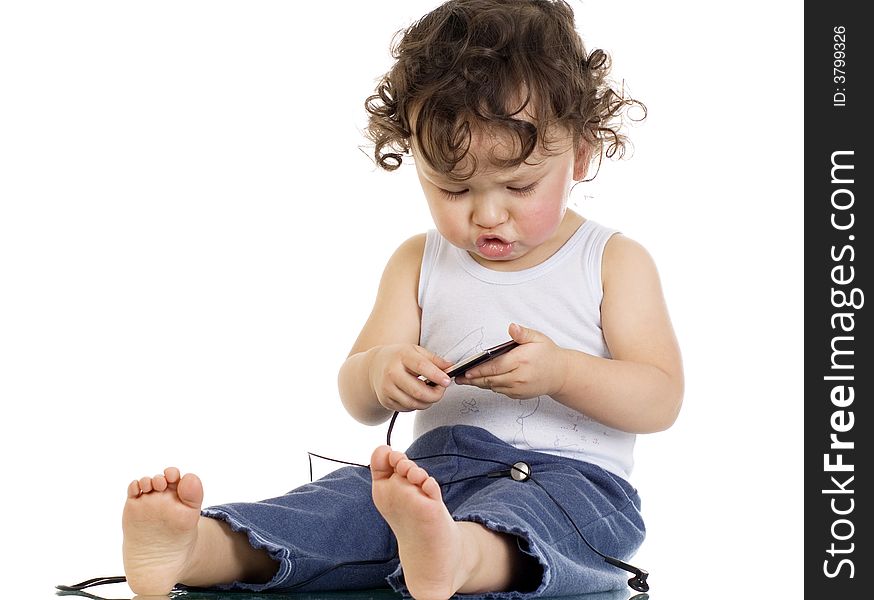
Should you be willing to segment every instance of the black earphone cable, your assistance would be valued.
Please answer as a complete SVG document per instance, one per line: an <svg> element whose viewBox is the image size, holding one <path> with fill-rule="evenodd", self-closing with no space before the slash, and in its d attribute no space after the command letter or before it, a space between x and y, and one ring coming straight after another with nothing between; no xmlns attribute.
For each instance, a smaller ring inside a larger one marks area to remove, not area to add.
<svg viewBox="0 0 874 600"><path fill-rule="evenodd" d="M115 576L113 577L99 577L90 579L70 586L62 585L56 585L57 594L62 596L69 595L83 596L95 600L127 600L125 599L109 599L96 596L84 591L84 589L94 586L126 582L126 577L122 576Z"/></svg>
<svg viewBox="0 0 874 600"><path fill-rule="evenodd" d="M392 434L397 418L400 412L395 410L390 420L386 436L386 444L391 446L391 438Z"/></svg>
<svg viewBox="0 0 874 600"><path fill-rule="evenodd" d="M456 453L441 453L411 458L411 460L418 461L444 457L453 457L499 465L507 468L507 470L466 477L460 479L439 483L441 487L483 477L511 476L515 480L521 482L529 480L535 483L563 514L586 545L609 564L633 574L628 583L631 588L639 592L646 592L650 589L647 580L649 572L604 554L590 543L567 511L543 485L531 476L530 466L521 462L511 464L493 459L473 457ZM61 594L75 594L91 596L81 590L89 587L126 581L126 576L92 578L72 586L56 585ZM284 589L291 590L299 588L341 567L385 564L397 559L397 555L381 560L350 561L336 564L318 573L304 581ZM332 458L308 451L310 481L313 482L313 457L345 465L369 469L368 465ZM395 411L390 420L385 443L391 447L391 437L399 412Z"/></svg>
<svg viewBox="0 0 874 600"><path fill-rule="evenodd" d="M454 456L482 462L490 462L510 467L509 474L513 474L514 470L523 476L519 481L531 480L541 489L569 521L578 535L589 548L609 564L635 575L627 581L632 589L641 592L646 592L650 589L647 580L649 575L648 571L639 568L613 557L606 555L593 546L584 535L565 508L561 505L543 485L530 476L530 471L527 473L520 471L516 465L511 465L490 459L486 459L455 454L445 454L414 458L413 460L422 460L439 456ZM399 412L395 410L390 421L386 441L387 445L391 446L391 435L397 419ZM488 474L489 478L495 474ZM464 480L475 478L469 477Z"/></svg>
<svg viewBox="0 0 874 600"><path fill-rule="evenodd" d="M441 487L459 482L482 477L494 477L505 475L519 474L519 481L530 480L536 484L562 513L572 526L580 538L591 550L610 564L633 575L628 581L629 586L636 591L645 592L649 590L648 578L649 572L639 568L613 557L606 555L593 546L585 536L567 511L543 485L531 476L530 469L526 472L518 467L519 463L513 464L506 463L492 459L468 456L456 453L443 453L410 458L414 461L419 461L441 457L454 457L481 462L487 462L508 467L508 471L471 476L456 480L440 483ZM369 468L369 466L331 458L308 452L310 456L310 474L312 482L312 456L347 465ZM386 439L386 444L391 446L391 436L400 411L394 411L389 423Z"/></svg>

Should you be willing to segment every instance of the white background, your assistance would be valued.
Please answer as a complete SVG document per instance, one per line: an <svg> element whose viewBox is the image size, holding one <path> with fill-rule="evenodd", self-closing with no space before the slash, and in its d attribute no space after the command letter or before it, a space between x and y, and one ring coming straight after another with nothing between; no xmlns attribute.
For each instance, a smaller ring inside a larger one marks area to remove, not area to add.
<svg viewBox="0 0 874 600"><path fill-rule="evenodd" d="M340 408L335 376L369 311L385 261L400 241L431 226L411 165L391 174L377 171L362 149L363 101L390 63L388 45L393 33L437 5L433 2L30 2L0 3L0 366L3 571L37 597L51 595L53 585L122 572L120 517L128 481L174 465L203 477L207 504L271 497L308 480L306 450L366 463L386 431L357 424ZM650 536L633 562L650 571L654 599L788 597L800 591L802 547L802 6L788 2L620 2L574 1L583 38L614 55L614 76L649 107L649 119L630 130L636 149L630 161L606 162L594 183L576 186L572 204L581 214L620 229L646 246L656 259L686 364L687 390L683 412L672 430L639 438L633 480L641 491ZM408 443L410 415L399 422L396 447Z"/></svg>

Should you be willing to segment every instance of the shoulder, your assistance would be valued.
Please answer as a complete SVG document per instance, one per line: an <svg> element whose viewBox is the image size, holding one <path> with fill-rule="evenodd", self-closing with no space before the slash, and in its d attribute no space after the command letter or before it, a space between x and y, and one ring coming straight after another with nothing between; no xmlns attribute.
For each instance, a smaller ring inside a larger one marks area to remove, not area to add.
<svg viewBox="0 0 874 600"><path fill-rule="evenodd" d="M413 236L401 243L388 260L383 275L383 282L413 279L417 281L422 262L427 234L422 233Z"/></svg>
<svg viewBox="0 0 874 600"><path fill-rule="evenodd" d="M417 299L418 278L426 236L421 234L412 237L401 243L388 260L383 272L372 311L349 355L380 345L392 343L417 343L419 336L420 316Z"/></svg>
<svg viewBox="0 0 874 600"><path fill-rule="evenodd" d="M661 284L657 267L653 258L644 246L632 239L620 233L615 233L610 239L605 247L602 262L602 286L605 297L613 296L617 293L635 295L643 293L661 293Z"/></svg>
<svg viewBox="0 0 874 600"><path fill-rule="evenodd" d="M606 287L610 281L628 277L642 276L648 273L655 274L656 270L655 262L649 252L638 242L620 233L616 233L610 237L605 247L602 262L602 281Z"/></svg>
<svg viewBox="0 0 874 600"><path fill-rule="evenodd" d="M421 233L414 235L403 242L397 249L396 253L411 254L420 258L424 249L427 237L427 233Z"/></svg>
<svg viewBox="0 0 874 600"><path fill-rule="evenodd" d="M409 238L399 245L389 260L389 266L393 265L400 268L406 268L415 267L417 270L421 265L427 237L427 233L420 233Z"/></svg>

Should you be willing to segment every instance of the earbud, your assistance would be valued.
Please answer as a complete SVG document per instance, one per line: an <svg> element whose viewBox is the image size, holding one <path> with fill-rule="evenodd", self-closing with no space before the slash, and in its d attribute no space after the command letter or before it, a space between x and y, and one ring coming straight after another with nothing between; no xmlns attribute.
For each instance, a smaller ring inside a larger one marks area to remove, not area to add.
<svg viewBox="0 0 874 600"><path fill-rule="evenodd" d="M511 469L510 474L512 479L516 481L525 481L529 479L531 474L531 468L527 463L520 461L514 464Z"/></svg>
<svg viewBox="0 0 874 600"><path fill-rule="evenodd" d="M649 585L646 581L648 577L648 572L644 570L639 569L636 575L628 580L628 585L633 589L640 592L647 592L649 589Z"/></svg>
<svg viewBox="0 0 874 600"><path fill-rule="evenodd" d="M596 550L589 544L589 547L602 556L606 562L635 575L628 580L628 585L633 589L640 592L646 592L650 589L647 580L649 573L645 570L635 567L615 558L607 556Z"/></svg>

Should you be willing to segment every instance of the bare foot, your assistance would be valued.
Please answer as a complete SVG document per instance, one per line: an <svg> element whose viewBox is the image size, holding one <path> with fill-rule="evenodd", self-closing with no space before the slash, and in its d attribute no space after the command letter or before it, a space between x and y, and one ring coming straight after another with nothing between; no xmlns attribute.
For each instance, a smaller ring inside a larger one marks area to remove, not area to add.
<svg viewBox="0 0 874 600"><path fill-rule="evenodd" d="M467 581L471 573L469 549L459 523L453 520L442 500L441 488L435 479L400 452L391 450L390 446L381 446L374 451L371 461L373 499L377 508L388 523L398 541L400 562L403 567L405 582L415 600L445 600L458 591Z"/></svg>
<svg viewBox="0 0 874 600"><path fill-rule="evenodd" d="M134 481L129 485L123 515L123 559L128 585L135 594L142 596L166 595L182 577L193 557L197 536L203 493L202 483L196 475L188 473L182 478L178 469L171 467L164 470L163 474Z"/></svg>

